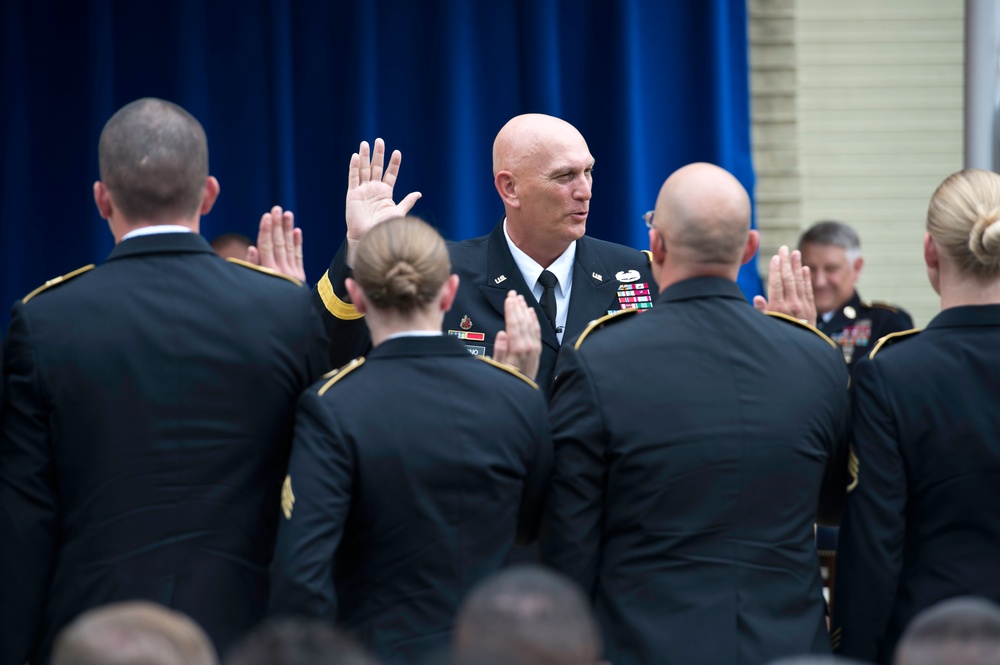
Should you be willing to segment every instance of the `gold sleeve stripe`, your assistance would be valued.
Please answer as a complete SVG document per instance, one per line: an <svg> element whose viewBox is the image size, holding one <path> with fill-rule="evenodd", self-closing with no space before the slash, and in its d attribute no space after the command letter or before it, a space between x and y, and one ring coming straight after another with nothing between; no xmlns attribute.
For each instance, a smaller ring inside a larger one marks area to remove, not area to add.
<svg viewBox="0 0 1000 665"><path fill-rule="evenodd" d="M354 359L347 364L340 368L327 373L323 378L330 378L318 391L318 396L323 396L328 390L331 387L345 376L362 365L365 361L365 357L360 357Z"/></svg>
<svg viewBox="0 0 1000 665"><path fill-rule="evenodd" d="M261 266L239 259L230 257L226 259L228 262L258 271L259 272L284 279L293 283L298 286L302 286L303 285L301 281L295 278L275 270Z"/></svg>
<svg viewBox="0 0 1000 665"><path fill-rule="evenodd" d="M879 339L877 343L870 353L869 358L873 360L876 354L884 345L888 346L905 337L911 336L922 331L919 329L915 328L909 330L896 332L888 334Z"/></svg>
<svg viewBox="0 0 1000 665"><path fill-rule="evenodd" d="M606 324L610 321L618 318L637 313L644 310L632 308L617 311L611 314L608 314L590 322L584 331L580 335L574 345L574 349L579 349L583 341L590 333Z"/></svg>
<svg viewBox="0 0 1000 665"><path fill-rule="evenodd" d="M365 316L359 312L353 304L346 303L339 298L335 293L327 270L317 285L317 290L325 306L330 313L337 318L343 320L355 320Z"/></svg>
<svg viewBox="0 0 1000 665"><path fill-rule="evenodd" d="M35 289L22 299L22 303L26 303L31 299L40 293L52 287L66 282L75 277L96 268L93 263L61 276L48 280L41 286Z"/></svg>
<svg viewBox="0 0 1000 665"><path fill-rule="evenodd" d="M820 337L835 349L839 349L838 344L814 326L804 321L780 312L768 311L765 314L771 317L787 321L809 330Z"/></svg>
<svg viewBox="0 0 1000 665"><path fill-rule="evenodd" d="M859 482L860 462L852 446L849 450L848 467L849 474L852 480L846 489L847 492L851 492L857 487Z"/></svg>
<svg viewBox="0 0 1000 665"><path fill-rule="evenodd" d="M538 386L536 383L512 366L499 362L487 356L474 356L474 357L502 370L503 370L519 378L528 384L533 388L537 390Z"/></svg>

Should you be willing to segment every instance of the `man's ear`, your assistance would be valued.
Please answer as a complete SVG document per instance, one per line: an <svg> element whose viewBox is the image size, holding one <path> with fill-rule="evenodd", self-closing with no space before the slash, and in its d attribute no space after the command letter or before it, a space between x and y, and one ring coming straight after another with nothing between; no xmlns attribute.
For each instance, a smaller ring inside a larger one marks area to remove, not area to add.
<svg viewBox="0 0 1000 665"><path fill-rule="evenodd" d="M500 171L495 176L494 183L497 191L506 206L519 209L520 205L516 189L516 184L512 173L508 171Z"/></svg>
<svg viewBox="0 0 1000 665"><path fill-rule="evenodd" d="M213 206L220 192L220 185L217 179L213 176L207 176L204 193L198 215L203 216L209 213Z"/></svg>
<svg viewBox="0 0 1000 665"><path fill-rule="evenodd" d="M864 257L858 257L854 262L853 268L856 275L860 275L862 269L864 265Z"/></svg>
<svg viewBox="0 0 1000 665"><path fill-rule="evenodd" d="M440 307L442 312L446 312L450 310L457 293L459 282L459 276L456 274L451 274L444 284L442 285Z"/></svg>
<svg viewBox="0 0 1000 665"><path fill-rule="evenodd" d="M95 181L93 185L93 194L95 203L103 220L109 220L112 214L113 210L110 194L106 186L100 181Z"/></svg>
<svg viewBox="0 0 1000 665"><path fill-rule="evenodd" d="M360 314L367 314L367 302L361 288L356 281L349 277L345 279L345 286L349 294L353 304Z"/></svg>
<svg viewBox="0 0 1000 665"><path fill-rule="evenodd" d="M653 265L661 265L665 261L667 252L664 238L656 228L651 228L648 232L649 244Z"/></svg>
<svg viewBox="0 0 1000 665"><path fill-rule="evenodd" d="M759 246L759 233L757 230L751 229L748 235L747 242L741 261L741 265L748 263L755 256Z"/></svg>

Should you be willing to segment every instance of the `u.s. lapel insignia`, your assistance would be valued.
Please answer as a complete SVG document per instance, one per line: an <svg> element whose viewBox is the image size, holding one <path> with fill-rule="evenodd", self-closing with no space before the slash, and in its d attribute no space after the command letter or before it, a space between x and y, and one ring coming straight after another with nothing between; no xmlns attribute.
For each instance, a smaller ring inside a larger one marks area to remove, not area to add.
<svg viewBox="0 0 1000 665"><path fill-rule="evenodd" d="M462 329L467 331L471 329L473 324L469 316L464 314L460 322L460 326Z"/></svg>
<svg viewBox="0 0 1000 665"><path fill-rule="evenodd" d="M852 306L848 305L843 310L844 315L849 319L855 319L857 315L856 310Z"/></svg>
<svg viewBox="0 0 1000 665"><path fill-rule="evenodd" d="M619 271L615 276L616 280L623 283L627 283L634 282L640 279L640 274L636 269L632 269L627 271Z"/></svg>
<svg viewBox="0 0 1000 665"><path fill-rule="evenodd" d="M290 475L287 474L282 486L281 497L281 507L286 520L290 520L292 515L295 499L292 489Z"/></svg>
<svg viewBox="0 0 1000 665"><path fill-rule="evenodd" d="M592 278L598 281L603 281L603 276L595 272L592 272Z"/></svg>
<svg viewBox="0 0 1000 665"><path fill-rule="evenodd" d="M500 275L499 277L495 278L494 282L496 283L494 284L500 284L506 280L507 279L505 275Z"/></svg>

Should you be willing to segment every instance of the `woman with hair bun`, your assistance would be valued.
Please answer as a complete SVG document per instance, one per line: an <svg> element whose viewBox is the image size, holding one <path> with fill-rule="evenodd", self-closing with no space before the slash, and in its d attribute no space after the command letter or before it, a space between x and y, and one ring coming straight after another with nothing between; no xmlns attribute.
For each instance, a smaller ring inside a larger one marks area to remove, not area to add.
<svg viewBox="0 0 1000 665"><path fill-rule="evenodd" d="M923 609L951 596L974 595L1000 601L1000 174L967 168L945 179L929 203L923 253L930 283L940 296L941 311L923 331L900 332L883 338L853 375L853 450L846 508L841 530L833 611L833 647L844 655L879 663L890 663L897 643L908 622Z"/></svg>
<svg viewBox="0 0 1000 665"><path fill-rule="evenodd" d="M513 545L533 541L551 463L551 446L544 399L536 385L511 367L487 358L473 357L455 335L441 335L442 322L459 286L444 241L434 229L417 218L399 218L378 224L360 241L347 287L357 310L365 315L374 346L369 355L327 375L300 398L291 461L282 496L283 513L272 571L271 609L274 614L312 615L334 621L356 635L386 663L414 663L448 647L454 614L468 589L504 564ZM537 365L541 333L534 314L521 297L511 293L506 303L507 331L504 341L510 356L521 353L520 366Z"/></svg>

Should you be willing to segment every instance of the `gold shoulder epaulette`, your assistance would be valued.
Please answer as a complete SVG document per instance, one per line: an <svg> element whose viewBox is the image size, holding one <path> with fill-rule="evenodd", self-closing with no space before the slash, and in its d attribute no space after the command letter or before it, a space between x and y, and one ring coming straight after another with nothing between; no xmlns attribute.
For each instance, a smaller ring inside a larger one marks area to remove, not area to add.
<svg viewBox="0 0 1000 665"><path fill-rule="evenodd" d="M899 312L899 308L895 305L891 303L883 301L875 301L862 299L862 305L867 308L872 308L885 309L897 313Z"/></svg>
<svg viewBox="0 0 1000 665"><path fill-rule="evenodd" d="M880 338L870 353L868 358L873 359L878 351L884 347L882 346L889 346L903 339L911 337L920 332L921 332L921 329L914 328L909 330L896 332L888 334Z"/></svg>
<svg viewBox="0 0 1000 665"><path fill-rule="evenodd" d="M633 307L608 314L590 322L583 332L579 336L574 345L574 349L579 349L585 338L593 331L604 327L610 322L624 319L629 315L642 311Z"/></svg>
<svg viewBox="0 0 1000 665"><path fill-rule="evenodd" d="M812 332L821 338L834 348L840 348L835 342L816 327L804 321L780 312L766 311L765 314L774 318L796 325Z"/></svg>
<svg viewBox="0 0 1000 665"><path fill-rule="evenodd" d="M254 264L237 258L226 258L227 261L241 266L255 270L259 272L273 276L282 278L291 282L298 286L302 286L302 282L295 278L272 269Z"/></svg>
<svg viewBox="0 0 1000 665"><path fill-rule="evenodd" d="M329 276L329 271L326 271L323 276L317 284L316 289L327 310L335 317L342 320L355 320L364 317L353 304L344 302L336 294Z"/></svg>
<svg viewBox="0 0 1000 665"><path fill-rule="evenodd" d="M501 363L487 356L474 356L474 357L502 370L503 370L519 378L537 390L539 386L533 381L515 368L504 363Z"/></svg>
<svg viewBox="0 0 1000 665"><path fill-rule="evenodd" d="M95 268L95 264L90 264L66 274L46 281L43 285L35 289L23 298L22 303L26 303L31 299L42 292L57 285L62 284L74 278Z"/></svg>
<svg viewBox="0 0 1000 665"><path fill-rule="evenodd" d="M651 251L649 250L641 250L641 251L646 257L648 261L649 265L652 265L653 260L653 256Z"/></svg>
<svg viewBox="0 0 1000 665"><path fill-rule="evenodd" d="M344 366L326 373L322 378L328 380L318 391L318 396L323 396L327 390L350 373L362 365L365 361L365 357L359 357L352 360Z"/></svg>

